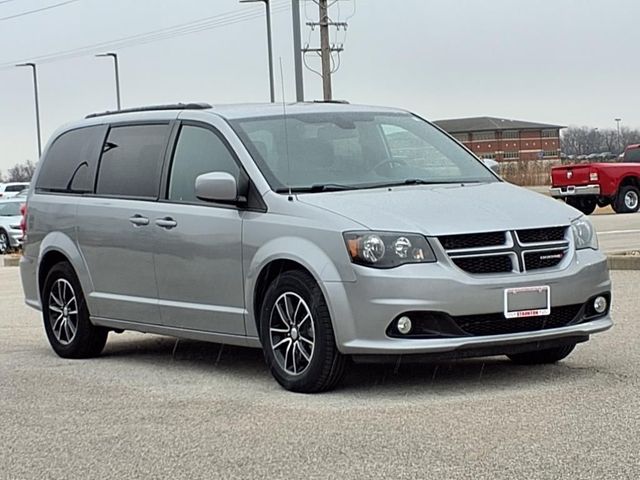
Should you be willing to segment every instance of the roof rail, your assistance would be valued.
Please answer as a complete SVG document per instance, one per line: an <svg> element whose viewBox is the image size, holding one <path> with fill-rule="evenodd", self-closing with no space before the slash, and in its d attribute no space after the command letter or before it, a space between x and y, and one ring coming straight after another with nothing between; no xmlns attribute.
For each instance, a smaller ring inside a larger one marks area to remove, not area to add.
<svg viewBox="0 0 640 480"><path fill-rule="evenodd" d="M333 100L313 100L313 103L325 103L344 104L349 104L349 102L345 100L337 100L331 99Z"/></svg>
<svg viewBox="0 0 640 480"><path fill-rule="evenodd" d="M168 104L139 107L123 109L119 110L94 113L85 116L85 119L93 118L123 113L155 111L170 110L200 110L212 108L211 104L205 103L179 103L175 104Z"/></svg>

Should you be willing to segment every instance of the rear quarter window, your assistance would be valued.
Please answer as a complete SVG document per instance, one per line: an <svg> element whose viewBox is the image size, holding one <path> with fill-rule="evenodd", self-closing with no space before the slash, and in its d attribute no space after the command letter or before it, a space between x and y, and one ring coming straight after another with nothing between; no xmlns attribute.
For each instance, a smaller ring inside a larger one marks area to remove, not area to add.
<svg viewBox="0 0 640 480"><path fill-rule="evenodd" d="M47 191L71 193L86 193L93 192L98 160L107 127L101 126L91 126L68 131L57 138L49 148L39 172L36 184L36 191Z"/></svg>
<svg viewBox="0 0 640 480"><path fill-rule="evenodd" d="M626 151L624 157L624 161L627 162L636 163L640 163L640 148L635 148Z"/></svg>

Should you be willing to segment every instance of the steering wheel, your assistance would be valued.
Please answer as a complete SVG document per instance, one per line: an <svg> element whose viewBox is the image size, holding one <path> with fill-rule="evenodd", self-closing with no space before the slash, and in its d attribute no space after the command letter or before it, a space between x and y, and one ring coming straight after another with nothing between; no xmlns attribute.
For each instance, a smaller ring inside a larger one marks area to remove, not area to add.
<svg viewBox="0 0 640 480"><path fill-rule="evenodd" d="M375 165L370 171L375 171L376 173L378 169L383 166L388 164L391 165L395 164L400 165L406 166L407 164L404 160L396 159L391 158L393 159L387 159Z"/></svg>

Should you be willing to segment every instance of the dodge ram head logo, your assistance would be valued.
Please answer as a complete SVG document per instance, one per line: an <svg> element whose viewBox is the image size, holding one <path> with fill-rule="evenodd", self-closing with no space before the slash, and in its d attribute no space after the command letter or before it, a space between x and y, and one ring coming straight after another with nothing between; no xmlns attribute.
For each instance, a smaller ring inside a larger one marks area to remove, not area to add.
<svg viewBox="0 0 640 480"><path fill-rule="evenodd" d="M566 174L566 175L568 179L572 178L573 174L574 173L570 170L568 170Z"/></svg>

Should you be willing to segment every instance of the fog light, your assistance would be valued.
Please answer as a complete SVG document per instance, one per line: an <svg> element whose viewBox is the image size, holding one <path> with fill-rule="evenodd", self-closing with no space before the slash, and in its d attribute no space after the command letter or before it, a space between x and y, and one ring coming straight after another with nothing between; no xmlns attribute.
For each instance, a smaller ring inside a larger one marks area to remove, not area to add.
<svg viewBox="0 0 640 480"><path fill-rule="evenodd" d="M406 316L403 316L398 319L397 323L397 327L398 331L402 334L407 334L411 331L412 325L410 318Z"/></svg>
<svg viewBox="0 0 640 480"><path fill-rule="evenodd" d="M600 314L605 312L607 308L607 300L604 296L599 296L595 298L593 305L595 311Z"/></svg>

